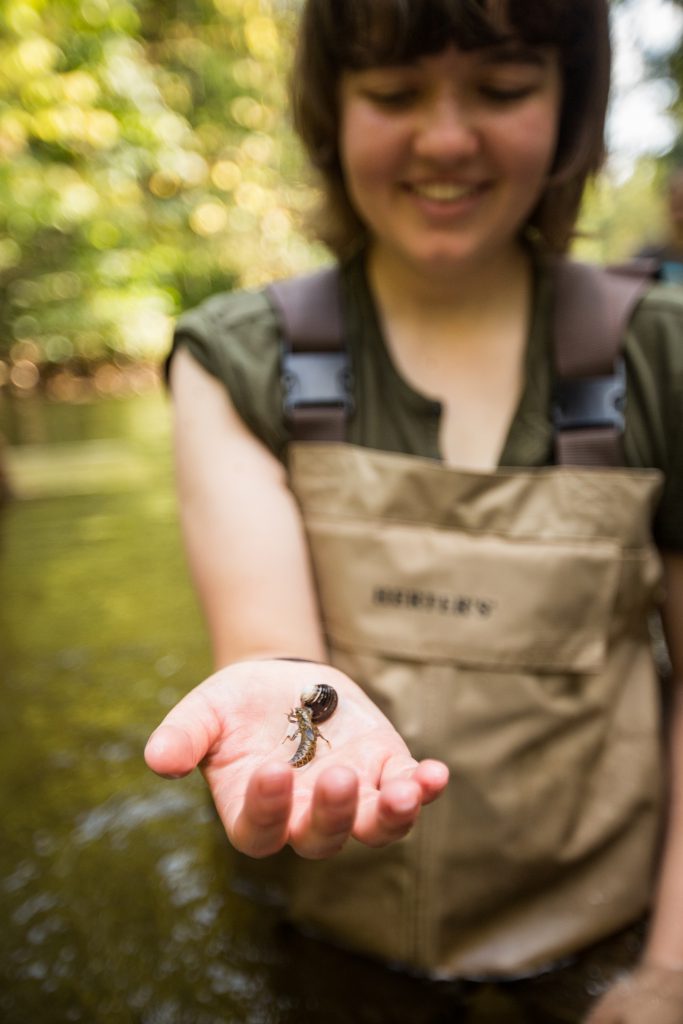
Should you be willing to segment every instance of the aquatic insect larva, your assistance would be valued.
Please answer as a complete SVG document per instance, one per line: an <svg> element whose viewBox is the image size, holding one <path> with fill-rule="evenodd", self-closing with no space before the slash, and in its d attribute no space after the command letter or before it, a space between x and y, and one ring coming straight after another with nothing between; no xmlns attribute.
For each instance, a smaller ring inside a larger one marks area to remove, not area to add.
<svg viewBox="0 0 683 1024"><path fill-rule="evenodd" d="M326 684L317 684L302 691L300 698L301 704L289 712L287 719L297 728L285 738L293 740L299 737L299 746L288 762L295 767L301 767L310 762L315 756L318 738L329 744L318 728L318 723L325 721L332 715L338 705L338 697L335 689Z"/></svg>
<svg viewBox="0 0 683 1024"><path fill-rule="evenodd" d="M299 735L299 746L288 762L295 768L304 766L312 760L315 755L318 738L327 741L313 721L313 714L310 708L303 706L292 709L287 717L290 722L294 723L297 727L292 734L286 737L291 740L296 739Z"/></svg>

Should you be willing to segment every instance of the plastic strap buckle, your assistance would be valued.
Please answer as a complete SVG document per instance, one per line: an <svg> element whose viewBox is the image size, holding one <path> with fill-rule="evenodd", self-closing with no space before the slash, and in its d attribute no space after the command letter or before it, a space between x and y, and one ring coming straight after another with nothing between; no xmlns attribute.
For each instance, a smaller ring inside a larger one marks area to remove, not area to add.
<svg viewBox="0 0 683 1024"><path fill-rule="evenodd" d="M286 414L291 415L296 409L320 406L342 406L348 415L353 411L353 401L351 375L348 357L345 352L288 352L283 353L282 367L283 406Z"/></svg>
<svg viewBox="0 0 683 1024"><path fill-rule="evenodd" d="M624 362L621 358L615 368L615 373L611 375L579 378L567 378L557 381L554 396L553 416L555 427L558 431L611 427L622 433L624 429L624 413L626 401L626 378Z"/></svg>

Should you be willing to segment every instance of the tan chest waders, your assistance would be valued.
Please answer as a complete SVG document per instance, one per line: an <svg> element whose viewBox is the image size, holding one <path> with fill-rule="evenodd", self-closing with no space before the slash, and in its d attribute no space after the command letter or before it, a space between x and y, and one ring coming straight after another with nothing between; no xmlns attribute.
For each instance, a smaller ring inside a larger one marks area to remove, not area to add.
<svg viewBox="0 0 683 1024"><path fill-rule="evenodd" d="M660 482L659 472L618 469L624 386L618 347L621 326L641 292L642 281L621 278L605 286L602 274L570 263L558 269L558 385L556 414L558 466L537 470L457 471L427 459L385 453L341 443L348 403L345 359L329 327L336 283L334 273L311 285L319 305L304 296L297 308L284 284L273 291L291 349L283 358L289 412L298 438L290 452L290 479L305 520L331 662L361 684L396 726L416 758L435 757L448 763L452 777L446 794L426 810L407 839L379 851L351 841L339 857L324 862L295 862L289 907L293 919L348 947L437 976L519 976L547 966L637 919L648 905L660 828L661 798L658 692L646 623L660 586L660 565L649 531Z"/></svg>

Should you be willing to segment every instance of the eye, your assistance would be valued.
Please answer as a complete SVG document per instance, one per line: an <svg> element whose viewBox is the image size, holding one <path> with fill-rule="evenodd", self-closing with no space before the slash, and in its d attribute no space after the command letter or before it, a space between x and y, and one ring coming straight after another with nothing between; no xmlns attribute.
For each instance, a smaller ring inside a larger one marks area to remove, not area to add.
<svg viewBox="0 0 683 1024"><path fill-rule="evenodd" d="M511 44L482 51L477 77L479 94L492 102L502 104L519 102L541 91L551 82L557 60L550 50L530 48L524 45Z"/></svg>
<svg viewBox="0 0 683 1024"><path fill-rule="evenodd" d="M417 89L410 87L402 87L389 89L379 88L371 88L363 90L365 97L372 103L380 107L391 109L400 109L408 107L416 100L418 93Z"/></svg>
<svg viewBox="0 0 683 1024"><path fill-rule="evenodd" d="M480 87L480 92L485 98L497 103L512 103L524 99L532 94L536 91L537 87L535 83L527 83L523 84L485 84Z"/></svg>
<svg viewBox="0 0 683 1024"><path fill-rule="evenodd" d="M347 81L352 91L377 107L388 110L399 110L409 106L417 100L421 90L421 84L413 67L396 66L398 67L372 68L347 75Z"/></svg>

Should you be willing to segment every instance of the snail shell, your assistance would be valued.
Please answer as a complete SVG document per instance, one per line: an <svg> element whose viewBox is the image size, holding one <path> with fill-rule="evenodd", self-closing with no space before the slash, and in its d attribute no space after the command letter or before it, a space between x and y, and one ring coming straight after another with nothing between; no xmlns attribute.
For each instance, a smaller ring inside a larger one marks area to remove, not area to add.
<svg viewBox="0 0 683 1024"><path fill-rule="evenodd" d="M334 712L338 703L338 695L334 688L326 684L315 684L305 689L300 696L301 704L305 707L310 709L312 721L318 723L326 721Z"/></svg>

